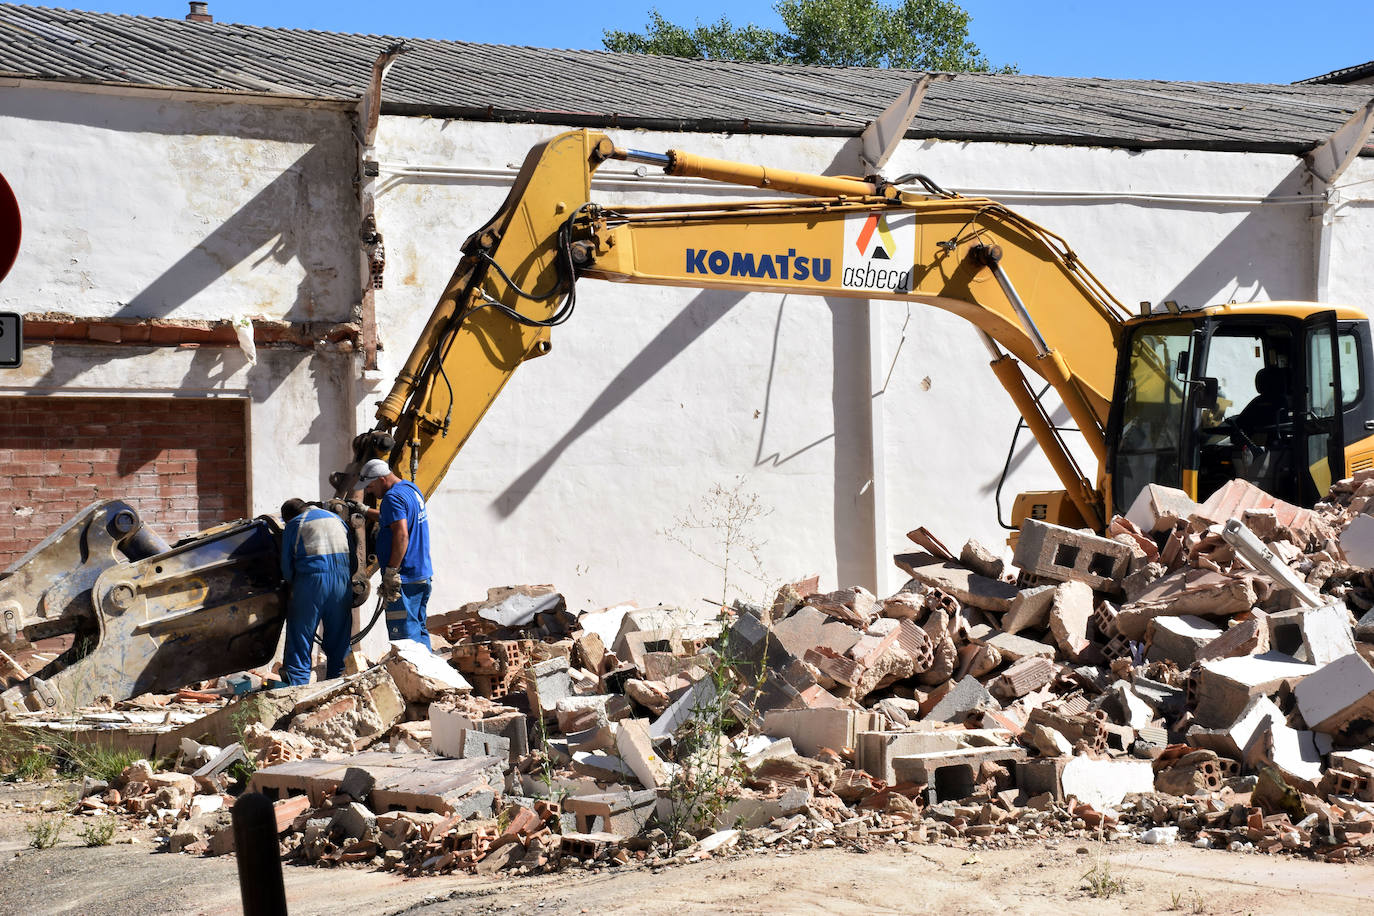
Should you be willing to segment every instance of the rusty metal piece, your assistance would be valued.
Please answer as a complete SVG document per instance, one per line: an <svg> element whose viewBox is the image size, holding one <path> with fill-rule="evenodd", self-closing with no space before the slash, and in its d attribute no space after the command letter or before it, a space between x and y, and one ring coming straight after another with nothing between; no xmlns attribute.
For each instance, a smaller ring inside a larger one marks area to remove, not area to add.
<svg viewBox="0 0 1374 916"><path fill-rule="evenodd" d="M135 509L119 500L94 502L13 565L0 582L0 645L71 634L72 647L32 676L0 694L0 714L36 710L64 712L106 696L119 700L154 691L170 691L191 683L251 668L271 660L285 619L284 589L279 568L280 528L270 517L234 522L201 533L170 548L144 527Z"/></svg>

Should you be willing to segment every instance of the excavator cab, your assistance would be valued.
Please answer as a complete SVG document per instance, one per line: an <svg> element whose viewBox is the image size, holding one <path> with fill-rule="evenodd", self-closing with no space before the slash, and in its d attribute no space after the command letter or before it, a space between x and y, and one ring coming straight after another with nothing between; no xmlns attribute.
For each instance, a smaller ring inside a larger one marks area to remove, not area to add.
<svg viewBox="0 0 1374 916"><path fill-rule="evenodd" d="M1116 398L1107 429L1112 501L1117 511L1125 511L1149 482L1178 487L1201 502L1233 478L1244 479L1282 500L1309 507L1326 494L1332 482L1361 467L1374 466L1374 400L1364 396L1371 349L1369 323L1356 310L1273 303L1262 306L1225 306L1138 319L1127 327L1118 367Z"/></svg>

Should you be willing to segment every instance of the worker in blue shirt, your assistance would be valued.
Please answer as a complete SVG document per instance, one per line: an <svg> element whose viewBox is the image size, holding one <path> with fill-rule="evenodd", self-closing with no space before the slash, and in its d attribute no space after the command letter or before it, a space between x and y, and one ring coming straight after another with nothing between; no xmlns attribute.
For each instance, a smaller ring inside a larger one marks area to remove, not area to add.
<svg viewBox="0 0 1374 916"><path fill-rule="evenodd" d="M367 511L368 517L377 519L376 554L382 570L381 596L386 603L385 617L390 640L411 639L427 647L431 646L427 625L427 605L432 589L432 568L429 549L429 528L424 497L414 484L399 477L384 460L373 459L364 464L357 483L366 494L380 500L379 509Z"/></svg>
<svg viewBox="0 0 1374 916"><path fill-rule="evenodd" d="M322 623L327 678L341 678L351 639L352 605L350 560L347 527L337 515L322 508L308 506L302 499L290 499L281 506L281 515L286 524L282 535L281 569L284 579L291 586L281 678L288 686L309 684L314 635Z"/></svg>

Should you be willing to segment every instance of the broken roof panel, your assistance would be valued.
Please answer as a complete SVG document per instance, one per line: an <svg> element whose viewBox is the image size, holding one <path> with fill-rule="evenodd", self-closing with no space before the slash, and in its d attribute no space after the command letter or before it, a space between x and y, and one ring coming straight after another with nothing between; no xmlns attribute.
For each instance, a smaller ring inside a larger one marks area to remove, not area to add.
<svg viewBox="0 0 1374 916"><path fill-rule="evenodd" d="M912 71L736 63L584 50L563 50L418 39L387 73L384 112L575 125L853 136L919 75ZM1367 87L1167 82L962 73L931 86L909 135L917 138L1300 153L1320 144L1371 97ZM347 102L362 96L376 55L399 39L395 36L336 33L96 13L8 4L0 6L0 75L54 81L284 96Z"/></svg>

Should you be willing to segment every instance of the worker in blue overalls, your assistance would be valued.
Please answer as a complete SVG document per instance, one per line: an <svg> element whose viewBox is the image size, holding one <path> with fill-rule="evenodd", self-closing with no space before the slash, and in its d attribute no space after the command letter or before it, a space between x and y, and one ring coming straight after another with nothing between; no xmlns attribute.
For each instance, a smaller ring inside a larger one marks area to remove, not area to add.
<svg viewBox="0 0 1374 916"><path fill-rule="evenodd" d="M290 499L281 506L281 513L286 525L282 535L281 569L284 579L291 586L281 678L288 685L304 685L310 682L313 642L317 629L323 624L322 646L326 659L326 678L342 677L351 637L352 609L351 576L348 530L343 521L333 513L321 508L309 506L301 499Z"/></svg>

